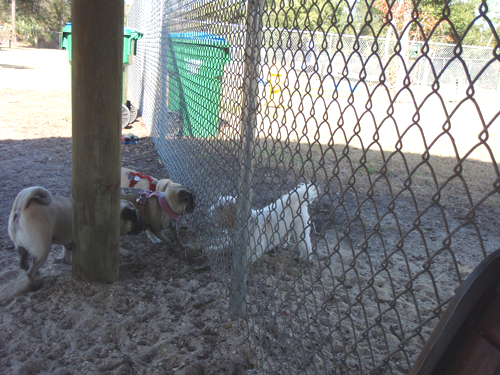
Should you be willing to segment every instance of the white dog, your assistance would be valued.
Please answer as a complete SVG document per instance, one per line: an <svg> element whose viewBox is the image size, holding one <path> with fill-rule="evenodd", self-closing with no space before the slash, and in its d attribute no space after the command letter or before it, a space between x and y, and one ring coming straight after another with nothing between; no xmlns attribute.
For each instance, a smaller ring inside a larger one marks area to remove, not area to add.
<svg viewBox="0 0 500 375"><path fill-rule="evenodd" d="M271 204L259 210L252 210L251 215L247 223L250 244L246 256L249 264L255 262L266 252L281 245L290 234L298 245L301 260L306 260L312 252L310 233L311 225L308 210L308 206L318 195L316 187L311 184L302 184ZM233 229L236 222L236 198L231 196L219 197L218 202L209 208L218 226L227 229ZM226 248L231 244L227 240L222 249ZM221 248L208 247L208 250L221 250Z"/></svg>

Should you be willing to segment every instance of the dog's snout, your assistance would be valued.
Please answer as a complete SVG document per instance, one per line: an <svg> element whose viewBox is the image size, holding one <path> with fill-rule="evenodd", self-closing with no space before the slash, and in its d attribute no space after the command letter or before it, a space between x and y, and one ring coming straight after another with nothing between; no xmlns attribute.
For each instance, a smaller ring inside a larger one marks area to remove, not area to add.
<svg viewBox="0 0 500 375"><path fill-rule="evenodd" d="M185 192L185 193L182 198L182 199L186 204L186 209L187 213L191 213L194 211L195 205L195 195L189 192Z"/></svg>

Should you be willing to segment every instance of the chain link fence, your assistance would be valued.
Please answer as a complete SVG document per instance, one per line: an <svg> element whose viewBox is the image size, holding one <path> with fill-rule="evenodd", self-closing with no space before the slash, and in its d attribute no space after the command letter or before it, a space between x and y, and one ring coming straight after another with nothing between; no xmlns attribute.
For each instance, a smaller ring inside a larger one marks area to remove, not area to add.
<svg viewBox="0 0 500 375"><path fill-rule="evenodd" d="M379 58L384 65L390 60L394 53L398 40L394 38L347 35L340 35L331 33L319 34L304 33L296 30L284 30L278 29L270 31L269 45L264 53L270 62L274 56L285 55L277 59L285 66L303 69L309 72L315 71L323 78L331 75L338 79L344 76L344 69L346 65L343 59L348 60L348 79L376 83L385 69L380 63ZM461 46L460 58L456 58L455 51L457 45L432 42L413 41L408 43L409 54L406 63L412 65L408 77L414 86L431 86L435 80L434 74L440 75L438 80L441 85L468 85L469 74L476 88L498 90L500 82L500 72L497 63L485 72L480 71L490 63L494 48L470 46ZM374 45L378 46L377 59L373 58L373 49ZM427 58L422 58L422 48L428 48ZM398 61L397 72L401 68ZM392 86L397 82L391 82ZM404 71L403 77L407 75Z"/></svg>
<svg viewBox="0 0 500 375"><path fill-rule="evenodd" d="M499 245L500 183L497 160L500 149L500 41L493 31L493 48L437 43L432 39L411 43L401 31L389 33L372 29L371 36L358 36L354 24L354 7L343 16L347 26L336 34L318 27L314 32L274 27L271 21L286 13L290 25L305 13L312 14L317 2L294 11L291 2L244 2L135 0L128 15L128 25L143 32L129 76L130 89L171 178L192 188L197 197L197 210L188 220L197 233L223 290L227 291L230 309L240 317L240 328L259 367L252 373L279 374L407 373L460 283ZM374 15L367 10L365 21Z"/></svg>

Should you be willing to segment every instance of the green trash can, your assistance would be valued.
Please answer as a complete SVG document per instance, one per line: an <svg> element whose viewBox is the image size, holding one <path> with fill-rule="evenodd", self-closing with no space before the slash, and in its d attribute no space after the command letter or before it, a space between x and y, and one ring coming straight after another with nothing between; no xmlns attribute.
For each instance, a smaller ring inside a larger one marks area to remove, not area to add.
<svg viewBox="0 0 500 375"><path fill-rule="evenodd" d="M135 106L127 99L128 85L128 66L133 65L133 59L136 54L137 50L137 41L142 38L143 34L132 28L128 28L124 27L123 54L123 92L122 103L129 109L130 113L130 117L127 123L127 114L124 108L122 110L122 127L123 127L135 121L137 117L138 112Z"/></svg>
<svg viewBox="0 0 500 375"><path fill-rule="evenodd" d="M230 60L230 45L223 37L207 33L197 32L170 34L170 39L167 43L168 56L167 65L167 84L168 90L167 105L169 110L179 112L183 119L183 125L180 134L185 136L200 137L204 138L216 136L219 130L219 118L223 72L225 66Z"/></svg>
<svg viewBox="0 0 500 375"><path fill-rule="evenodd" d="M142 38L143 34L139 32L136 29L124 27L123 53L123 62L124 66L133 64L133 56L135 56L137 51L137 41Z"/></svg>
<svg viewBox="0 0 500 375"><path fill-rule="evenodd" d="M132 28L124 27L123 54L123 65L132 65L133 61L133 56L136 55L137 47L137 40L142 38L143 34ZM69 22L65 24L62 30L61 49L66 49L68 52L69 61L71 64L72 58L72 23Z"/></svg>
<svg viewBox="0 0 500 375"><path fill-rule="evenodd" d="M137 48L137 41L142 38L143 34L132 28L124 27L123 52L123 73L122 114L122 127L123 127L134 121L137 117L137 110L131 102L127 100L128 84L128 76L127 67L133 64L133 58L136 54ZM62 30L61 49L67 49L70 65L72 61L72 23L69 22L65 24Z"/></svg>
<svg viewBox="0 0 500 375"><path fill-rule="evenodd" d="M72 57L72 39L71 35L72 31L72 24L70 23L66 23L62 30L61 49L64 49L68 51L68 54L70 63L71 63Z"/></svg>

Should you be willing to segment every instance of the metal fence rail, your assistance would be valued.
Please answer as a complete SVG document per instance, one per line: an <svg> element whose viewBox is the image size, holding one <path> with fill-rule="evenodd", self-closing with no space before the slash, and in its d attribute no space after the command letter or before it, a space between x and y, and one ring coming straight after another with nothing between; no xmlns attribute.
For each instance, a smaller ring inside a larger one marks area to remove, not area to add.
<svg viewBox="0 0 500 375"><path fill-rule="evenodd" d="M500 151L500 40L495 32L491 48L439 43L433 39L416 42L407 41L399 29L387 37L377 29L369 36L358 36L352 10L344 14L348 26L345 32L317 29L312 32L274 27L271 20L284 13L297 17L314 12L314 7L293 12L288 3L203 1L192 3L156 0L136 0L128 13L128 25L143 32L129 77L129 87L171 178L190 187L197 194L197 208L189 223L197 232L222 288L227 290L231 309L241 316L241 328L262 374L407 373L455 290L481 260L498 247L500 213L498 155ZM297 208L293 203L301 183L312 183L319 193L309 189L300 202L312 201Z"/></svg>

